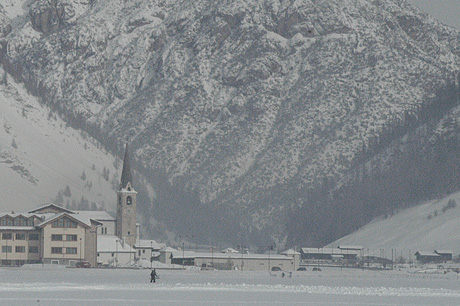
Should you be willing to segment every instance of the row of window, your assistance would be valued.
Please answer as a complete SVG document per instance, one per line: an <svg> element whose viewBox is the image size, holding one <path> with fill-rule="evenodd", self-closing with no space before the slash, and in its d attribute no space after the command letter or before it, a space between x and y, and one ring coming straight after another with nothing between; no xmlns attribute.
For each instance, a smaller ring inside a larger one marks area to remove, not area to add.
<svg viewBox="0 0 460 306"><path fill-rule="evenodd" d="M69 247L65 248L59 247L52 247L51 249L51 253L54 254L64 254L63 252L65 249L65 254L77 254L77 248L75 247ZM14 247L10 246L2 246L2 253L12 253ZM15 246L15 253L25 253L26 251L26 246ZM38 246L29 246L28 250L29 252L27 253L38 253L39 251Z"/></svg>
<svg viewBox="0 0 460 306"><path fill-rule="evenodd" d="M12 240L14 236L15 238L15 240L26 240L26 234L24 233L15 233L15 235L12 234L14 233L2 233L2 240ZM28 240L39 240L39 234L29 233L28 236Z"/></svg>
<svg viewBox="0 0 460 306"><path fill-rule="evenodd" d="M56 220L52 223L52 227L55 228L77 228L77 222L74 221L66 217L64 217L57 220Z"/></svg>
<svg viewBox="0 0 460 306"><path fill-rule="evenodd" d="M33 217L27 219L23 217L18 217L14 218L7 216L0 218L0 226L34 226L34 221Z"/></svg>
<svg viewBox="0 0 460 306"><path fill-rule="evenodd" d="M77 241L77 235L68 235L54 234L51 236L51 240L54 241L64 241L63 237L64 239L65 237L65 241Z"/></svg>
<svg viewBox="0 0 460 306"><path fill-rule="evenodd" d="M24 246L15 246L15 253L25 253L26 251L26 247ZM11 247L13 246L2 246L2 252L5 253L12 253L13 248ZM29 252L27 253L38 253L38 247L36 246L29 246Z"/></svg>
<svg viewBox="0 0 460 306"><path fill-rule="evenodd" d="M51 253L54 254L64 254L63 251L64 250L65 250L65 254L77 254L77 248L72 247L68 248L56 247L52 247L51 249Z"/></svg>

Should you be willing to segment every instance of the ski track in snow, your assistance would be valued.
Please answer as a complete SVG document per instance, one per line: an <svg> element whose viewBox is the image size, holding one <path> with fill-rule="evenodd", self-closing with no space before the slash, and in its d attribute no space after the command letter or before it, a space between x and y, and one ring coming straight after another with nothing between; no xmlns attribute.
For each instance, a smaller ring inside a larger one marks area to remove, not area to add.
<svg viewBox="0 0 460 306"><path fill-rule="evenodd" d="M30 284L16 283L4 284L0 288L0 292L10 292L15 291L22 292L26 291L33 292L43 292L50 291L54 292L73 291L142 291L146 290L153 291L215 291L238 292L303 293L313 294L340 295L376 296L421 297L460 297L460 290L421 288L356 287L343 287L313 286L297 285L293 286L285 285L264 285L242 284L217 284L208 283L202 284L198 283L190 284L158 284L153 287L149 284L133 285L115 285L110 283L106 285L84 285L73 283L64 283L57 285L54 283L36 283Z"/></svg>

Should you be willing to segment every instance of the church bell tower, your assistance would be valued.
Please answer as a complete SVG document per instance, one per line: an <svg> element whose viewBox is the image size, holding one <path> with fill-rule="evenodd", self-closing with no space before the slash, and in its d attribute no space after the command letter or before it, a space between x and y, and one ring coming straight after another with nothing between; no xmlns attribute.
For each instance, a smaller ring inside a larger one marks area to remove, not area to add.
<svg viewBox="0 0 460 306"><path fill-rule="evenodd" d="M120 187L117 193L117 212L116 231L116 235L132 247L135 243L137 238L136 211L136 201L137 193L133 187L132 176L129 159L128 144L126 144Z"/></svg>

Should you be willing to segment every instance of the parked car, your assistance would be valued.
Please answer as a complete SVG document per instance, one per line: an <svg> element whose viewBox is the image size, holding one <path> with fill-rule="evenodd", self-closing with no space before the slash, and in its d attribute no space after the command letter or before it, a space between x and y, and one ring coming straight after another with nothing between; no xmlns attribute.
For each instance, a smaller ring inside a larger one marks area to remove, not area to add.
<svg viewBox="0 0 460 306"><path fill-rule="evenodd" d="M274 267L273 268L272 266L271 271L281 271L281 268L276 266Z"/></svg>
<svg viewBox="0 0 460 306"><path fill-rule="evenodd" d="M319 267L315 267L311 270L314 271L322 271Z"/></svg>
<svg viewBox="0 0 460 306"><path fill-rule="evenodd" d="M80 261L82 262L77 262L75 267L78 268L90 268L91 266L91 264L89 262L85 261Z"/></svg>
<svg viewBox="0 0 460 306"><path fill-rule="evenodd" d="M307 271L306 267L300 267L296 270L299 271Z"/></svg>

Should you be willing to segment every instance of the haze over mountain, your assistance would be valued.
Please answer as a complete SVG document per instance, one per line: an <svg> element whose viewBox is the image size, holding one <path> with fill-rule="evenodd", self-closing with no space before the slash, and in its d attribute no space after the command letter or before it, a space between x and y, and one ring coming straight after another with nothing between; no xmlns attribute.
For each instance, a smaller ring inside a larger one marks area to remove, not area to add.
<svg viewBox="0 0 460 306"><path fill-rule="evenodd" d="M441 22L445 24L453 27L460 30L460 22L458 19L458 15L460 11L460 3L455 0L440 0L436 1L426 0L408 0L411 4L415 5L427 13L431 15L437 19Z"/></svg>
<svg viewBox="0 0 460 306"><path fill-rule="evenodd" d="M442 177L439 165L439 152L457 146L460 38L458 31L442 25L402 0L329 0L171 1L46 0L18 1L6 0L0 9L1 49L0 60L5 70L75 127L83 129L98 139L108 149L119 154L126 139L132 147L135 167L145 175L155 190L156 197L152 206L147 202L141 208L146 227L150 218L156 217L163 222L163 227L204 242L230 241L242 244L267 245L271 243L307 244L318 245L332 241L364 225L375 217L438 195L458 190L454 165L458 156L454 150L447 150L444 166L451 171ZM432 184L434 177L440 185Z"/></svg>

